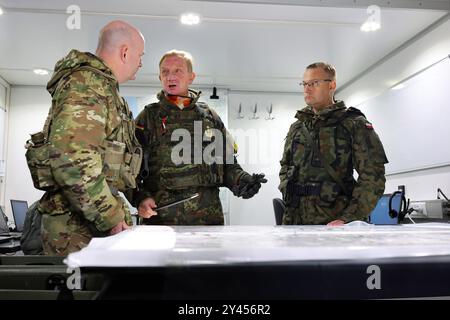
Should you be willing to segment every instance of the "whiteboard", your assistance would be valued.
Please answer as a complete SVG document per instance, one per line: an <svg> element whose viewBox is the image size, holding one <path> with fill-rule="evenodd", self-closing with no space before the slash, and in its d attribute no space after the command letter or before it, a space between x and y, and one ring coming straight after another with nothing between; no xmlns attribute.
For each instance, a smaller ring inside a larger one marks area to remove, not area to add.
<svg viewBox="0 0 450 320"><path fill-rule="evenodd" d="M450 59L445 59L405 82L406 87L399 90L389 90L381 95L358 106L372 123L384 146L389 162L386 166L386 174L392 174L442 166L450 164Z"/></svg>

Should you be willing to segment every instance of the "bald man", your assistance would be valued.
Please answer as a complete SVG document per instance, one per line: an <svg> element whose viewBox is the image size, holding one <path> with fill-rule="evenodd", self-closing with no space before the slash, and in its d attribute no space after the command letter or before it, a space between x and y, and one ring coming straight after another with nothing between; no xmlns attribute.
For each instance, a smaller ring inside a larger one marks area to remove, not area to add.
<svg viewBox="0 0 450 320"><path fill-rule="evenodd" d="M145 41L141 33L134 27L122 21L113 21L105 26L100 33L96 54L74 50L57 62L52 78L46 87L52 97L52 106L43 132L48 142L49 163L51 174L44 183L46 191L40 201L39 210L42 214L42 235L44 254L63 256L79 250L88 244L92 237L102 237L118 233L128 228L132 223L128 207L118 193L135 187L135 180L142 159L140 146L134 135L135 129L132 115L126 103L119 93L119 84L135 78L137 72L142 65Z"/></svg>

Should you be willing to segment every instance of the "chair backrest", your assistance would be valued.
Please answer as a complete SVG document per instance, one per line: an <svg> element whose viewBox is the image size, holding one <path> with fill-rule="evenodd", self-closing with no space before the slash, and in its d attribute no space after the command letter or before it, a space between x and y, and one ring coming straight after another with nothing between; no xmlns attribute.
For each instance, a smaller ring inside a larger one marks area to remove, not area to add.
<svg viewBox="0 0 450 320"><path fill-rule="evenodd" d="M273 200L273 204L275 216L276 225L282 225L282 221L285 209L285 205L283 200L279 198L274 198Z"/></svg>
<svg viewBox="0 0 450 320"><path fill-rule="evenodd" d="M22 232L23 230L26 214L28 210L28 206L27 201L21 200L12 200L11 198L11 206L15 223L16 229L18 232Z"/></svg>

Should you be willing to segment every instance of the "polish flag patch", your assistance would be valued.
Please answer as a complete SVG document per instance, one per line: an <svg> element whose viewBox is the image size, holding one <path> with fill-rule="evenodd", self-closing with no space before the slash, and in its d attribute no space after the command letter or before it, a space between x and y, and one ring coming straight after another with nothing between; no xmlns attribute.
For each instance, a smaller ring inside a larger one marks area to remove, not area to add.
<svg viewBox="0 0 450 320"><path fill-rule="evenodd" d="M368 129L373 130L374 129L372 124L371 123L366 123L365 125L367 130Z"/></svg>

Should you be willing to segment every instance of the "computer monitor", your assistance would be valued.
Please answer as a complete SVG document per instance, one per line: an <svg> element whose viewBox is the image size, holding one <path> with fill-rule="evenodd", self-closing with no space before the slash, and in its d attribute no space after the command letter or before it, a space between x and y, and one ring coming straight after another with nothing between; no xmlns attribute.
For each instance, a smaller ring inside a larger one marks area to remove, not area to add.
<svg viewBox="0 0 450 320"><path fill-rule="evenodd" d="M12 200L11 198L11 206L15 223L16 229L18 232L22 232L23 230L26 214L28 210L28 206L27 201L19 200Z"/></svg>
<svg viewBox="0 0 450 320"><path fill-rule="evenodd" d="M384 194L379 200L375 208L371 213L369 219L371 224L380 225L389 225L398 224L399 220L398 213L400 212L402 203L402 193L396 193L393 197L391 201L391 209L396 211L397 215L389 215L389 201L393 194Z"/></svg>

